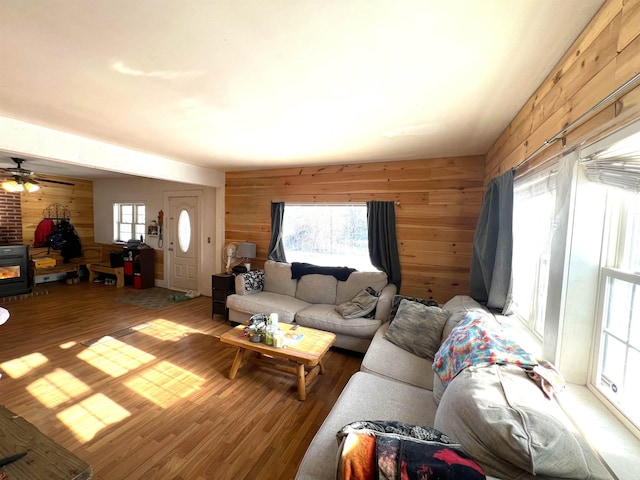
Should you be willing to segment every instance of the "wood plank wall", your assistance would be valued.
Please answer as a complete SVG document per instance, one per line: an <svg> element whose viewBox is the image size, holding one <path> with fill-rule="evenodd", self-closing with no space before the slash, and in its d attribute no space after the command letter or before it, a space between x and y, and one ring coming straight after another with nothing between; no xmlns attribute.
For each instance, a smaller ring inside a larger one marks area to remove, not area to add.
<svg viewBox="0 0 640 480"><path fill-rule="evenodd" d="M270 202L311 203L334 203L365 202L370 200L396 201L396 223L402 274L402 294L444 302L457 294L467 294L470 260L473 236L482 201L484 162L484 156L464 157L378 163L373 163L231 172L226 172L225 215L225 242L248 241L257 244L257 258L252 261L253 268L263 267L270 239Z"/></svg>
<svg viewBox="0 0 640 480"><path fill-rule="evenodd" d="M608 0L546 79L490 149L486 157L485 182L518 165L554 135L586 112L640 71L640 0ZM599 129L609 128L639 116L640 96L640 87L637 87L566 136L568 146L587 138ZM533 168L562 149L561 142L556 142L528 162L527 169Z"/></svg>
<svg viewBox="0 0 640 480"><path fill-rule="evenodd" d="M94 244L93 182L89 180L43 175L38 175L39 178L61 181L74 184L66 185L44 182L39 183L41 188L35 193L21 193L22 228L24 244L33 246L35 230L38 224L44 217L44 211L51 205L58 204L68 209L70 214L70 222L75 228L83 245Z"/></svg>
<svg viewBox="0 0 640 480"><path fill-rule="evenodd" d="M38 184L42 187L37 192L20 194L23 243L33 247L35 230L39 222L44 218L43 213L50 205L57 204L67 208L70 213L70 222L75 228L81 240L83 247L96 244L94 236L93 185L93 181L81 179L53 176L47 175L38 175L39 178L61 181L74 184L66 185L44 182ZM154 249L155 259L154 265L155 279L164 280L164 250ZM110 251L114 248L122 248L112 245L101 244Z"/></svg>

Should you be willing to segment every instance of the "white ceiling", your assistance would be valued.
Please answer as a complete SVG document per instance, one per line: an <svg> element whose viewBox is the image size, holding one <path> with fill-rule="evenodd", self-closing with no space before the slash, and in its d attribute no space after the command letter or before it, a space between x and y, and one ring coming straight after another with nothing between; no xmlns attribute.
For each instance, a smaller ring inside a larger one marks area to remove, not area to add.
<svg viewBox="0 0 640 480"><path fill-rule="evenodd" d="M604 0L212 0L206 1L162 0L1 0L0 5L0 116L187 163L222 171L353 162L390 161L485 153L601 6ZM45 161L32 158L27 168L46 168L53 155ZM9 164L8 154L0 152L0 164ZM59 164L54 174L77 165ZM93 167L85 175L100 173Z"/></svg>

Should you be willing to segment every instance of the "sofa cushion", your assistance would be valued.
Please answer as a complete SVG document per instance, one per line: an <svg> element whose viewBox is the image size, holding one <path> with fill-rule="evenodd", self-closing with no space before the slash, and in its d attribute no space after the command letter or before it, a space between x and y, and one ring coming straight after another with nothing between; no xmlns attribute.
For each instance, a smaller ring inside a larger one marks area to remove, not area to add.
<svg viewBox="0 0 640 480"><path fill-rule="evenodd" d="M270 260L266 260L264 267L265 274L264 279L264 291L274 293L295 297L297 284L297 280L291 279L291 265L287 263L275 262Z"/></svg>
<svg viewBox="0 0 640 480"><path fill-rule="evenodd" d="M385 338L401 348L421 357L432 359L440 345L443 326L449 317L449 313L437 307L424 305L424 304L403 299L400 303L394 319L386 333Z"/></svg>
<svg viewBox="0 0 640 480"><path fill-rule="evenodd" d="M309 274L303 276L299 279L295 295L299 299L314 304L318 303L323 304L330 304L335 305L336 298L337 280L334 276L330 275L316 274Z"/></svg>
<svg viewBox="0 0 640 480"><path fill-rule="evenodd" d="M350 319L346 319L336 312L335 305L319 304L312 304L297 312L295 319L297 323L303 326L361 338L371 339L381 324L380 320L362 317Z"/></svg>
<svg viewBox="0 0 640 480"><path fill-rule="evenodd" d="M437 410L434 426L460 443L465 451L483 466L487 474L505 478L516 479L529 474L565 478L601 478L600 476L590 477L589 465L599 465L593 452L583 444L555 400L548 400L535 383L531 381L522 369L513 365L493 365L482 367L469 367L459 374L448 386L444 392Z"/></svg>
<svg viewBox="0 0 640 480"><path fill-rule="evenodd" d="M235 294L227 297L227 307L231 309L251 315L261 313L265 314L278 313L279 321L287 323L293 323L296 312L309 306L308 303L290 296L269 292L262 291L253 293L248 295L241 295Z"/></svg>
<svg viewBox="0 0 640 480"><path fill-rule="evenodd" d="M444 341L449 335L453 328L465 318L467 313L473 312L495 318L495 317L492 313L469 296L463 295L459 295L454 297L445 303L442 308L451 313L443 329L442 336L442 341Z"/></svg>
<svg viewBox="0 0 640 480"><path fill-rule="evenodd" d="M402 300L408 300L408 301L420 303L426 306L433 306L438 307L438 302L432 300L406 296L400 295L394 295L393 302L391 307L390 316L391 322L394 319L400 304Z"/></svg>
<svg viewBox="0 0 640 480"><path fill-rule="evenodd" d="M433 384L432 389L434 397L434 401L438 406L440 402L445 389L444 385L441 380L439 376L434 374L433 377Z"/></svg>
<svg viewBox="0 0 640 480"><path fill-rule="evenodd" d="M387 275L383 272L377 271L375 272L353 272L346 281L338 281L335 304L341 304L346 302L353 298L357 293L368 287L370 287L379 292L388 284Z"/></svg>
<svg viewBox="0 0 640 480"><path fill-rule="evenodd" d="M468 312L476 311L477 312L487 312L488 310L472 298L466 295L458 295L453 297L445 303L442 307L444 309L451 312L461 311Z"/></svg>
<svg viewBox="0 0 640 480"><path fill-rule="evenodd" d="M356 318L368 316L376 307L379 295L373 288L367 287L349 301L336 306L336 311L344 318Z"/></svg>
<svg viewBox="0 0 640 480"><path fill-rule="evenodd" d="M417 356L403 349L388 341L384 336L390 326L389 322L385 322L377 331L361 363L361 371L372 373L394 380L431 390L433 388L434 376L431 360Z"/></svg>
<svg viewBox="0 0 640 480"><path fill-rule="evenodd" d="M482 315L486 315L495 320L496 316L472 298L466 295L457 295L442 305L443 309L450 313L449 319L442 330L442 341L445 341L455 326L456 326L467 317L467 313L472 312Z"/></svg>
<svg viewBox="0 0 640 480"><path fill-rule="evenodd" d="M450 312L450 315L443 327L441 339L441 344L448 338L452 330L462 322L466 317L467 313L458 311L459 312Z"/></svg>
<svg viewBox="0 0 640 480"><path fill-rule="evenodd" d="M303 480L335 480L338 450L336 434L342 427L354 421L365 419L392 420L421 425L432 425L435 413L435 405L430 391L363 372L357 372L349 380L336 402L308 447L297 472L296 479Z"/></svg>

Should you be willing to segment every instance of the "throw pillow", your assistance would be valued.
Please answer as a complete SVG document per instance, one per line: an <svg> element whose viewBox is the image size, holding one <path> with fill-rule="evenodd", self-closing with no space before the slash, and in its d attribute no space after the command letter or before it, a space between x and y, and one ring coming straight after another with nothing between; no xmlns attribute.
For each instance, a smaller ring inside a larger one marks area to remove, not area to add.
<svg viewBox="0 0 640 480"><path fill-rule="evenodd" d="M423 299L415 297L404 296L400 295L395 295L392 304L390 312L390 320L393 321L398 309L399 305L402 300L407 300L413 302L421 303L427 306L433 306L438 307L439 305L437 301L431 300Z"/></svg>
<svg viewBox="0 0 640 480"><path fill-rule="evenodd" d="M264 271L260 270L255 270L238 275L242 278L245 293L256 291L262 291L264 284Z"/></svg>
<svg viewBox="0 0 640 480"><path fill-rule="evenodd" d="M352 423L342 428L337 434L340 450L337 478L343 480L367 480L373 478L385 478L391 480L398 480L406 478L429 478L465 480L481 480L486 478L481 467L461 450L459 445L455 444L444 434L434 429L391 421L362 421Z"/></svg>
<svg viewBox="0 0 640 480"><path fill-rule="evenodd" d="M355 297L348 302L336 306L336 311L344 318L350 319L355 318L365 317L375 309L378 301L379 293L370 287L367 288L358 293Z"/></svg>
<svg viewBox="0 0 640 480"><path fill-rule="evenodd" d="M482 465L488 475L503 478L528 478L532 475L581 479L591 478L589 465L595 465L587 458L594 455L587 447L583 449L579 438L560 420L564 415L556 401L547 399L539 388L531 381L520 367L513 365L493 365L481 367L469 367L456 376L443 393L435 417L434 426L461 444L464 450Z"/></svg>
<svg viewBox="0 0 640 480"><path fill-rule="evenodd" d="M432 359L440 346L441 336L444 325L449 317L449 313L441 308L403 299L400 303L394 320L389 326L384 336L388 340L400 347L414 354L424 358Z"/></svg>

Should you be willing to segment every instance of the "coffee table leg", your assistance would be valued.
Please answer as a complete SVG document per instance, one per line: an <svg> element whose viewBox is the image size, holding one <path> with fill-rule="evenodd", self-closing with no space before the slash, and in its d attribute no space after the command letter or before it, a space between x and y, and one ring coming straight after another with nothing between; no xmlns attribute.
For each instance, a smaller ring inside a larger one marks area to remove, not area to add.
<svg viewBox="0 0 640 480"><path fill-rule="evenodd" d="M305 370L303 364L297 364L297 375L298 393L298 397L300 401L306 401L306 391Z"/></svg>
<svg viewBox="0 0 640 480"><path fill-rule="evenodd" d="M229 379L234 379L236 376L238 370L242 361L244 354L244 349L239 347L236 352L236 354L229 373Z"/></svg>

